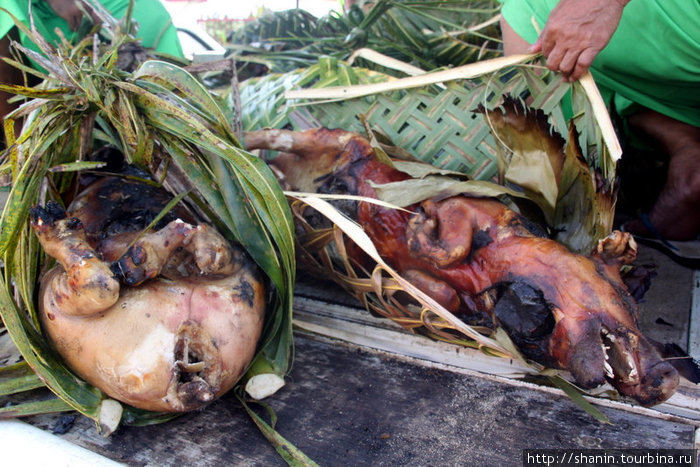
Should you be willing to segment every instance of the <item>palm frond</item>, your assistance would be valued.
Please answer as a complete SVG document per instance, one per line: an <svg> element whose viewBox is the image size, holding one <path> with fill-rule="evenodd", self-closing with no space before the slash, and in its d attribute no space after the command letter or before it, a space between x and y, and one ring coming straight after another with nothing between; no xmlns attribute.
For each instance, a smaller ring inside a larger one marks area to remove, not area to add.
<svg viewBox="0 0 700 467"><path fill-rule="evenodd" d="M267 15L245 26L230 37L229 47L233 58L241 62L264 64L272 73L282 73L311 66L321 57L326 56L346 60L356 49L369 48L393 58L427 70L454 65L459 65L496 56L500 48L500 31L498 23L500 4L494 0L476 0L469 2L444 1L418 2L390 0L378 0L366 11L355 5L345 14L334 12L320 19L300 10L291 10ZM358 65L378 71L392 73L377 63L361 60Z"/></svg>

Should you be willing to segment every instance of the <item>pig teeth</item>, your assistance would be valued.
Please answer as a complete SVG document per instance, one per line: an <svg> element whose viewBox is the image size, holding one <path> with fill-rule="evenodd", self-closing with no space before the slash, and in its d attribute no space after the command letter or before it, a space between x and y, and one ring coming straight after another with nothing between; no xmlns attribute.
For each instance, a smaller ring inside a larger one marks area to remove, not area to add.
<svg viewBox="0 0 700 467"><path fill-rule="evenodd" d="M197 373L203 371L206 367L206 363L201 361L192 363L178 361L177 364L179 368L183 371L187 373Z"/></svg>
<svg viewBox="0 0 700 467"><path fill-rule="evenodd" d="M608 362L609 358L608 352L611 347L604 344L606 343L600 343L603 351L604 359L603 363L605 375L610 378L614 378L615 376L614 371L612 367ZM605 338L611 342L614 342L615 336L611 334L603 327L601 330Z"/></svg>
<svg viewBox="0 0 700 467"><path fill-rule="evenodd" d="M639 377L638 369L633 355L625 352L624 358L625 358L626 367L630 370L625 374L626 370L624 368L621 377L626 381L636 381ZM601 343L605 359L603 363L605 375L613 379L615 376L613 369L608 361L609 357L608 352L612 347ZM619 338L603 327L602 332L604 339L611 343L615 342Z"/></svg>
<svg viewBox="0 0 700 467"><path fill-rule="evenodd" d="M608 331L605 327L602 327L601 330L603 335L611 342L615 342L616 338L616 336Z"/></svg>
<svg viewBox="0 0 700 467"><path fill-rule="evenodd" d="M610 378L614 378L614 373L613 369L609 363L608 361L609 359L608 351L610 347L603 344L602 345L602 346L604 357L603 365L605 374Z"/></svg>
<svg viewBox="0 0 700 467"><path fill-rule="evenodd" d="M610 378L614 378L614 373L613 369L607 360L607 356L606 354L606 358L603 363L605 374Z"/></svg>
<svg viewBox="0 0 700 467"><path fill-rule="evenodd" d="M628 375L630 379L634 379L638 378L638 373L636 364L632 355L627 355L627 362L630 369L629 375Z"/></svg>

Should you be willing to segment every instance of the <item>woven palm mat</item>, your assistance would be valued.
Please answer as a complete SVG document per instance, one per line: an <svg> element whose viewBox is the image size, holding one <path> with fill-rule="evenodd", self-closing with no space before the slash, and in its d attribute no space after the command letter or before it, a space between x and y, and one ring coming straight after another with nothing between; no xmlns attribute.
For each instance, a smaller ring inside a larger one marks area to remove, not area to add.
<svg viewBox="0 0 700 467"><path fill-rule="evenodd" d="M512 66L477 78L376 94L370 96L343 100L304 102L285 99L283 94L286 89L323 87L388 82L395 78L335 61L332 65L321 61L318 66L282 75L271 75L242 83L241 95L244 130L253 130L265 127L302 129L311 124L361 133L365 131L361 116L372 130L384 135L395 145L438 167L462 172L477 180L495 180L498 172L499 151L505 151L495 138L487 118L474 112L481 105L488 109L498 108L506 95L531 99L530 106L544 110L554 131L566 138L570 116L577 128L582 152L591 167L601 167L608 182L612 183L614 170L597 127L591 117L590 104L583 92L564 82L559 76L549 73L538 73L535 65Z"/></svg>

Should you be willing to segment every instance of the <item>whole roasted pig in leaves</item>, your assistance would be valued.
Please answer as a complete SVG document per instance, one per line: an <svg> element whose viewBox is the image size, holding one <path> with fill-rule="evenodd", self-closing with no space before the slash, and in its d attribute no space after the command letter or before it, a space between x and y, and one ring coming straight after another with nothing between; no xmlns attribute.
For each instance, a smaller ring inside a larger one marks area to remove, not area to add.
<svg viewBox="0 0 700 467"><path fill-rule="evenodd" d="M187 411L202 407L233 387L242 375L254 355L264 320L266 294L261 275L253 262L209 225L196 223L184 209L177 207L162 218L153 229L145 231L172 198L166 191L132 177L147 177L131 168L120 176L94 177L65 210L55 201L30 210L31 224L47 254L59 262L42 277L39 298L39 308L42 325L52 345L77 374L115 399L143 409L168 412Z"/></svg>
<svg viewBox="0 0 700 467"><path fill-rule="evenodd" d="M582 388L593 388L608 381L621 393L645 405L657 404L669 398L677 387L679 377L674 367L662 359L652 343L641 334L636 323L636 305L621 279L619 266L634 259L637 246L628 234L617 232L601 241L590 257L572 253L561 244L543 236L526 219L496 200L459 195L441 199L430 199L408 209L413 213L365 202L345 203L346 214L358 221L372 240L387 263L446 308L468 322L503 327L526 356L545 365L568 370ZM307 131L263 130L247 134L245 140L248 149L264 148L282 151L270 161L286 188L300 191L360 195L366 197L378 197L371 183L380 184L408 179L408 175L377 160L368 141L361 136L340 130L312 129Z"/></svg>

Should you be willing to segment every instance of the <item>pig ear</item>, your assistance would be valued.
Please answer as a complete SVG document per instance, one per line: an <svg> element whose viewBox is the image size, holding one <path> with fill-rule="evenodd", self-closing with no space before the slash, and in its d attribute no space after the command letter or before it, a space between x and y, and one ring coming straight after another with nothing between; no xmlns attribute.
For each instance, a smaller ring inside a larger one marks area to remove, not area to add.
<svg viewBox="0 0 700 467"><path fill-rule="evenodd" d="M474 239L473 216L470 214L468 204L459 198L440 203L429 200L422 202L418 211L410 218L406 231L406 237L409 249L412 253L429 261L439 268L448 268L465 260L474 247L472 243ZM486 235L481 246L490 243L491 239Z"/></svg>

